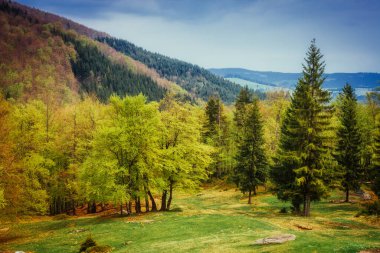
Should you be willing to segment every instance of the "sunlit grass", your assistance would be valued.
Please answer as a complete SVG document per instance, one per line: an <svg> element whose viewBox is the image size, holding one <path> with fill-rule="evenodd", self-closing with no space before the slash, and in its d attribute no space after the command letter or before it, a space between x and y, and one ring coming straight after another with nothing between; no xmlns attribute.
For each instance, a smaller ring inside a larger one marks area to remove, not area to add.
<svg viewBox="0 0 380 253"><path fill-rule="evenodd" d="M378 223L372 219L358 218L354 217L359 210L359 204L331 203L327 200L312 205L312 217L306 218L289 214L280 214L279 210L283 207L289 207L289 203L278 201L275 196L267 193L259 193L252 206L246 205L246 200L237 190L213 187L191 196L183 194L176 196L174 208L179 212L151 213L135 217L111 218L80 218L58 221L45 221L24 223L12 226L12 231L16 231L21 236L0 245L0 249L19 250L37 252L77 252L80 244L90 234L100 244L113 246L113 252L253 252L357 252L362 249L373 248L380 248L380 231ZM291 233L297 236L296 240L281 245L261 246L251 246L252 242L257 239L283 233ZM339 199L339 192L331 198ZM305 227L311 230L304 230L299 227Z"/></svg>

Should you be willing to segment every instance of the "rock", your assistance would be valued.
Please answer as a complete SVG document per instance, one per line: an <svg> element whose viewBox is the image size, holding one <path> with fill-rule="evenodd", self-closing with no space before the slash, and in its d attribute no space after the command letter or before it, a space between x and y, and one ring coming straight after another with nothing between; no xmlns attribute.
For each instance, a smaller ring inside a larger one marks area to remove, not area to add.
<svg viewBox="0 0 380 253"><path fill-rule="evenodd" d="M363 192L363 194L361 196L362 199L365 200L371 200L372 198L371 194L370 194L367 192Z"/></svg>
<svg viewBox="0 0 380 253"><path fill-rule="evenodd" d="M83 229L78 229L70 231L70 234L77 233L81 233L89 230L87 229L81 228Z"/></svg>
<svg viewBox="0 0 380 253"><path fill-rule="evenodd" d="M295 240L296 238L296 236L292 234L284 234L280 235L264 238L256 240L253 244L253 245L257 245L274 244L280 244L289 241Z"/></svg>

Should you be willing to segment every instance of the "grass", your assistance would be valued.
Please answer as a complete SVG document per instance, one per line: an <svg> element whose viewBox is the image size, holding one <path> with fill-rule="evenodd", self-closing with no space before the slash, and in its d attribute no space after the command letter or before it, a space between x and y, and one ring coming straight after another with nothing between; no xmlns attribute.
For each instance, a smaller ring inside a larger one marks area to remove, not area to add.
<svg viewBox="0 0 380 253"><path fill-rule="evenodd" d="M312 205L312 217L305 218L289 214L280 214L278 210L290 204L278 201L272 194L260 193L254 200L254 204L250 206L246 204L246 198L242 198L241 194L233 189L225 189L216 187L204 189L200 194L191 196L187 195L176 196L174 208L181 211L172 212L143 214L139 216L118 218L84 217L61 220L52 219L14 224L8 233L9 239L0 241L0 250L19 250L35 252L47 252L51 253L60 252L78 252L80 245L90 233L98 244L110 245L114 252L261 252L357 252L364 249L373 248L380 248L380 227L378 219L361 217L354 217L360 208L358 204L340 203L331 203L327 200ZM291 233L297 236L296 240L280 245L251 246L252 242L257 239L283 233ZM299 227L311 228L311 230L304 230Z"/></svg>

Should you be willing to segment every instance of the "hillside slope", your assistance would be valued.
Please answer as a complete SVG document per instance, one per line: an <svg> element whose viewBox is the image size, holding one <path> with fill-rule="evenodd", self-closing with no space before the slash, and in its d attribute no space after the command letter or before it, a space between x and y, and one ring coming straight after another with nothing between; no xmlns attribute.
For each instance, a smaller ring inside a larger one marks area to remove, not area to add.
<svg viewBox="0 0 380 253"><path fill-rule="evenodd" d="M155 69L158 73L161 76L176 83L194 96L207 100L209 96L218 94L224 102L230 103L234 101L236 96L240 90L241 86L219 77L213 74L209 71L198 66L162 55L157 53L152 53L125 40L117 39L109 37L98 38L99 41L106 43L117 50L145 64L150 68Z"/></svg>
<svg viewBox="0 0 380 253"><path fill-rule="evenodd" d="M3 94L9 98L21 99L49 97L45 92L55 93L55 100L66 101L87 94L94 94L104 102L111 94L115 93L122 96L126 94L134 95L141 92L152 100L160 100L166 91L171 91L186 100L195 100L199 98L206 100L212 95L218 95L226 102L233 102L241 86L225 80L198 66L157 54L151 53L126 41L114 39L104 32L100 32L59 16L22 5L12 1L0 0L0 15L2 27L0 41L0 68L5 74L0 79L0 88ZM92 40L99 37L103 38L98 41Z"/></svg>
<svg viewBox="0 0 380 253"><path fill-rule="evenodd" d="M86 35L79 35L76 31L66 29L62 22L67 20L62 18L61 22L47 23L49 15L16 3L1 0L0 5L0 22L2 29L0 29L0 70L4 73L0 77L0 89L5 97L20 100L39 99L50 98L58 102L68 102L79 97L78 95L94 94L104 102L113 93L123 96L126 94L135 95L141 92L152 100L158 100L162 98L167 89L184 95L184 91L174 83L162 78L158 74L141 63L125 56L106 45L93 40L88 35L106 35L80 25L75 26L70 22L66 23L76 27L77 31ZM61 17L50 15L58 19Z"/></svg>

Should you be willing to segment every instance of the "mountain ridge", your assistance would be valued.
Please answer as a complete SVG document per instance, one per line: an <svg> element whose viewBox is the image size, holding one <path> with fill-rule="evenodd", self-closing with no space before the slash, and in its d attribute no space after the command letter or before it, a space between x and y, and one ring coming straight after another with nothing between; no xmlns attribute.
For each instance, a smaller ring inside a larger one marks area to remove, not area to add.
<svg viewBox="0 0 380 253"><path fill-rule="evenodd" d="M208 70L224 78L229 78L233 77L268 85L279 87L288 88L294 88L301 73L293 73L270 71L261 71L251 70L243 68L209 68ZM372 72L363 72L351 73L337 72L335 73L326 73L326 79L324 85L325 88L334 89L341 89L347 82L351 84L354 88L365 88L372 89L380 85L380 73Z"/></svg>
<svg viewBox="0 0 380 253"><path fill-rule="evenodd" d="M20 4L9 0L0 0L0 20L4 28L1 32L0 43L2 45L0 66L5 75L0 78L0 89L5 97L21 98L40 98L48 90L52 90L56 98L65 94L71 93L68 97L72 96L79 92L80 97L84 93L89 95L94 94L104 102L107 95L114 93L122 96L127 94L132 95L140 92L152 99L159 99L162 95L161 89L177 94L183 99L194 101L198 99L207 100L210 95L218 95L226 102L233 102L241 86L223 79L196 65L155 53L150 52L137 46L133 45L140 53L153 58L157 64L153 66L142 59L137 59L136 55L127 54L95 39L100 37L104 39L116 39L108 34L92 29L63 17ZM181 71L168 76L163 72L162 65ZM42 67L36 75L32 68L43 65L45 69L51 67L51 71L44 75ZM32 70L25 74L25 65ZM110 68L118 73L119 77L114 73L109 72ZM129 41L123 40L124 44L132 45ZM15 44L24 46L14 49ZM66 101L67 97L58 100ZM23 79L28 79L26 85ZM59 92L55 87L61 87ZM59 51L61 56L56 58ZM16 43L17 39L23 43ZM100 65L95 61L101 61ZM69 72L70 63L72 68ZM131 80L135 80L132 85ZM159 94L155 95L156 90Z"/></svg>

